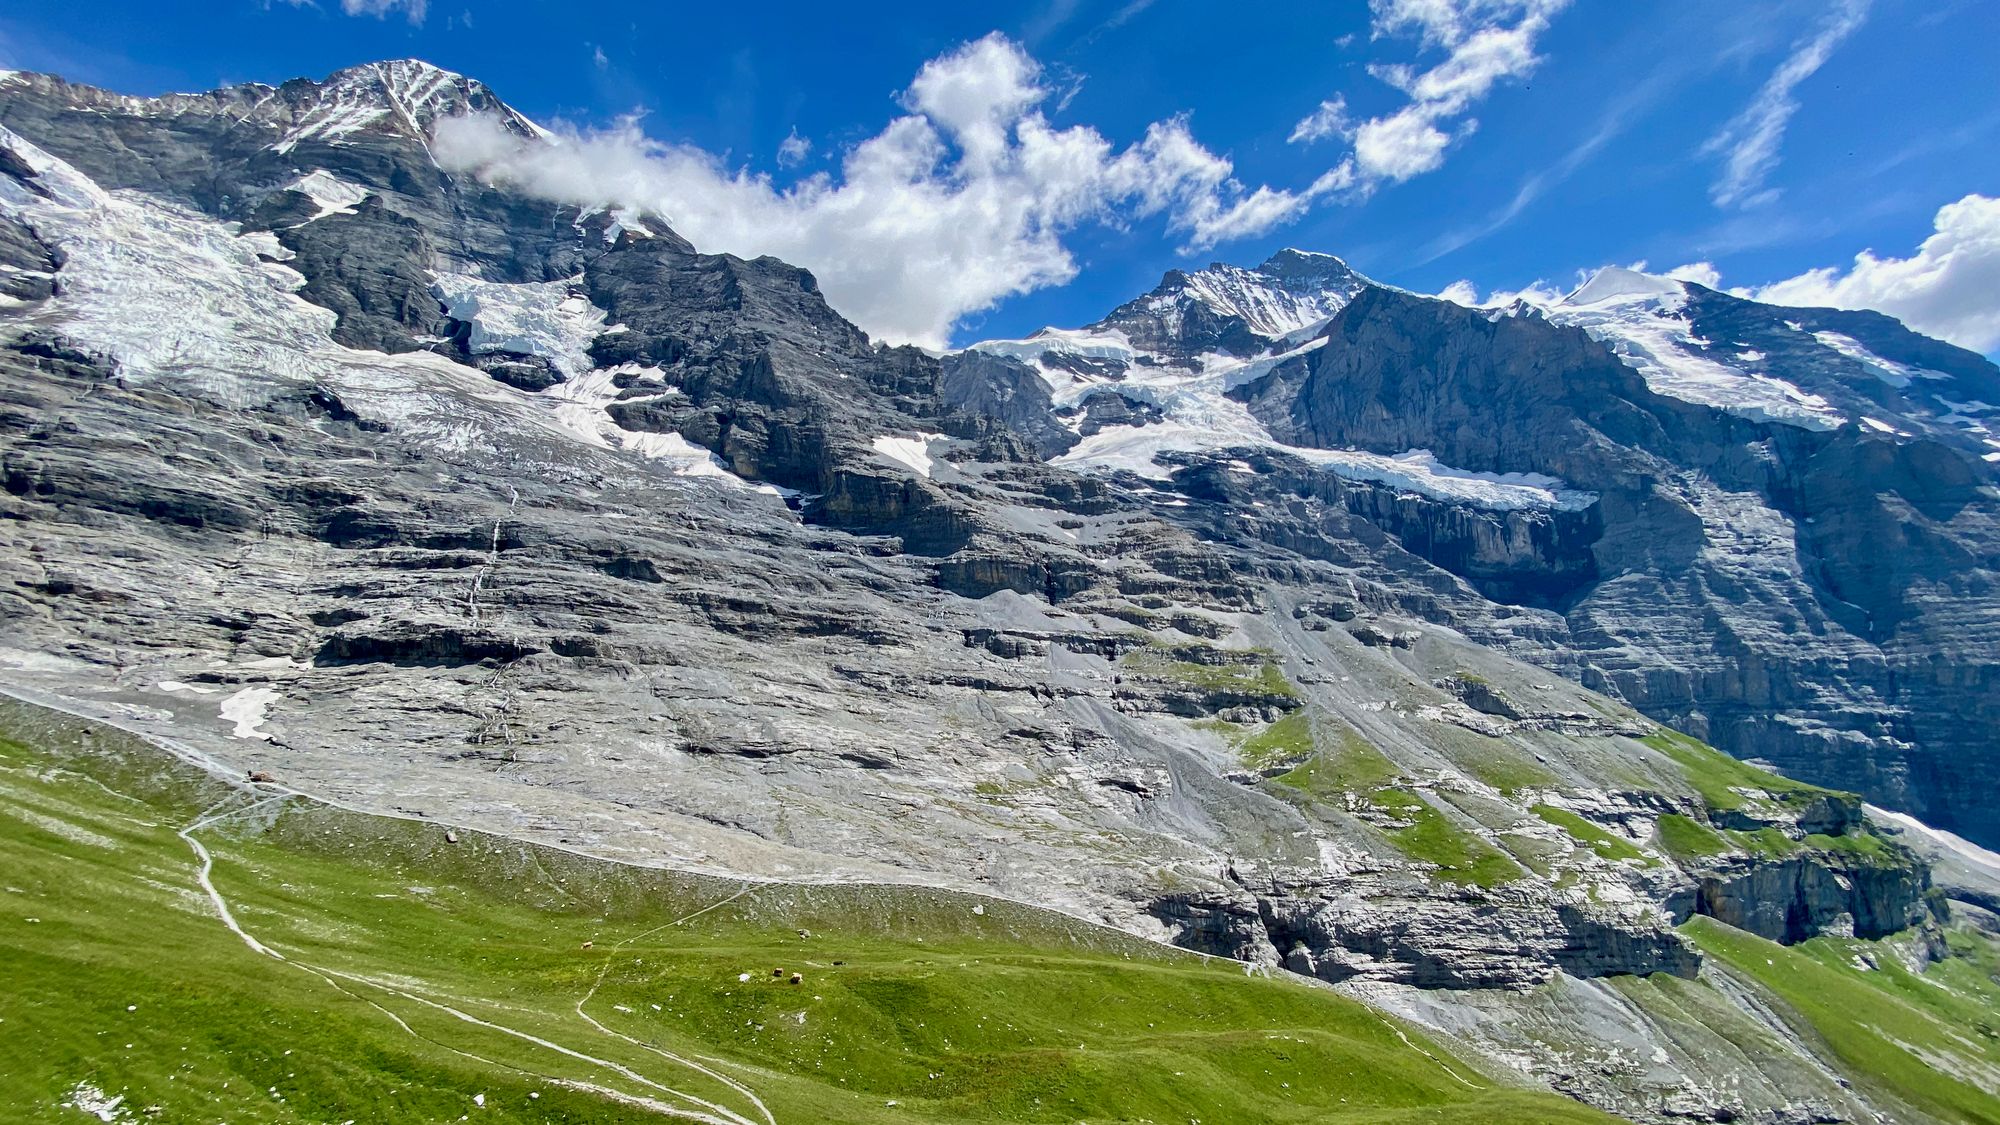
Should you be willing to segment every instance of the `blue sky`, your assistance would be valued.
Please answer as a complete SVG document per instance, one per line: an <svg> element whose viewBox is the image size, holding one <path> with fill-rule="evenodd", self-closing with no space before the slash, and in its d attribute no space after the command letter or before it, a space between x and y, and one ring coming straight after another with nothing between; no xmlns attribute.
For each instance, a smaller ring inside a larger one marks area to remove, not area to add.
<svg viewBox="0 0 2000 1125"><path fill-rule="evenodd" d="M1642 261L1792 300L1878 307L1981 351L2000 349L2000 203L2000 21L2000 6L1983 0L1688 0L1670 5L1577 0L1395 0L1217 5L1186 0L1039 0L1016 4L596 4L517 0L224 0L196 5L99 0L90 4L29 3L0 14L0 63L142 94L309 76L373 59L414 55L481 79L528 116L575 130L586 169L524 168L520 154L477 153L554 196L615 180L636 204L664 209L705 249L782 252L821 273L838 305L880 335L957 342L1085 322L1156 283L1163 270L1222 260L1252 265L1283 245L1337 253L1374 278L1430 293L1467 279L1460 296L1573 284L1578 269ZM904 184L850 191L856 151L879 152L895 121L914 118L921 138L897 131L897 159L929 153ZM1052 141L1041 149L1020 138L1030 117ZM927 266L909 265L923 244L941 247Z"/></svg>

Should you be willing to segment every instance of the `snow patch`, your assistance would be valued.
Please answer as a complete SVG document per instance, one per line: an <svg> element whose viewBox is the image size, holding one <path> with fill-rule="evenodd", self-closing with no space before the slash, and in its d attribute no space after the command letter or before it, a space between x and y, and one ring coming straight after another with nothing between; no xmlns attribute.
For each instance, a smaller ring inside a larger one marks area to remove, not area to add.
<svg viewBox="0 0 2000 1125"><path fill-rule="evenodd" d="M617 208L610 211L611 219L603 234L604 240L608 243L616 243L621 235L629 233L638 238L654 238L652 230L645 224L639 212L624 208Z"/></svg>
<svg viewBox="0 0 2000 1125"><path fill-rule="evenodd" d="M580 294L581 278L534 283L497 283L466 274L434 273L434 289L446 307L447 316L472 324L468 346L473 353L508 352L538 356L549 360L569 379L591 369L588 346L603 330L607 315Z"/></svg>
<svg viewBox="0 0 2000 1125"><path fill-rule="evenodd" d="M305 194L316 204L318 211L308 222L338 214L355 214L357 205L373 194L371 190L343 179L322 169L305 174L285 185L287 189Z"/></svg>
<svg viewBox="0 0 2000 1125"><path fill-rule="evenodd" d="M246 687L221 701L219 711L221 718L234 724L232 738L268 741L272 735L259 729L267 720L267 708L282 697L277 691L264 687Z"/></svg>
<svg viewBox="0 0 2000 1125"><path fill-rule="evenodd" d="M288 261L295 258L296 254L280 242L275 233L268 231L255 231L239 235L239 240L261 258L276 262Z"/></svg>
<svg viewBox="0 0 2000 1125"><path fill-rule="evenodd" d="M1349 479L1378 483L1447 501L1463 502L1494 510L1546 509L1578 512L1597 501L1596 493L1570 489L1558 478L1531 472L1492 473L1471 471L1443 465L1430 450L1414 449L1392 457L1357 451L1335 451L1286 447L1285 451Z"/></svg>
<svg viewBox="0 0 2000 1125"><path fill-rule="evenodd" d="M1290 455L1349 480L1386 485L1446 502L1465 503L1493 510L1583 510L1598 500L1595 493L1570 489L1559 479L1535 473L1481 473L1443 465L1429 450L1412 450L1392 456L1359 451L1326 450L1286 445L1268 439L1246 442L1227 432L1170 421L1141 427L1109 427L1088 438L1053 462L1079 470L1105 472L1129 471L1145 479L1170 480L1171 469L1159 463L1157 455L1170 452L1201 453L1253 445ZM1230 467L1248 471L1248 464L1232 460Z"/></svg>
<svg viewBox="0 0 2000 1125"><path fill-rule="evenodd" d="M927 479L931 477L933 462L928 450L930 442L943 438L943 434L921 433L915 437L877 436L870 445L877 453L901 464Z"/></svg>
<svg viewBox="0 0 2000 1125"><path fill-rule="evenodd" d="M1901 388L1907 387L1913 378L1949 378L1940 373L1913 367L1878 356L1852 337L1832 331L1819 331L1812 334L1819 343L1844 356L1857 362L1866 370L1892 387Z"/></svg>

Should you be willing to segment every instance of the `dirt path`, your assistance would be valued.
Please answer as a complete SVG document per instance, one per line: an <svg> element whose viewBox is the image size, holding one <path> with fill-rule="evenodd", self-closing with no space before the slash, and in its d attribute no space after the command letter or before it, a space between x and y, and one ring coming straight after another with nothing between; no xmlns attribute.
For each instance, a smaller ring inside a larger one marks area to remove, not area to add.
<svg viewBox="0 0 2000 1125"><path fill-rule="evenodd" d="M203 811L196 819L175 833L190 846L199 863L194 877L226 928L252 951L315 976L330 987L379 1011L409 1035L475 1062L529 1074L553 1085L592 1093L663 1115L713 1125L760 1125L737 1111L666 1085L627 1066L574 1049L514 1027L496 1023L370 977L295 960L257 939L243 928L229 904L213 882L213 854L194 834L201 829L294 797L289 792L228 808L240 798L233 796ZM340 980L380 990L409 1002L436 1010L468 1024L494 1031L619 1075L650 1090L700 1108L689 1108L580 1080L536 1073L467 1052L422 1035L392 1010L339 984ZM578 1014L598 1030L724 1084L749 1099L763 1119L762 1125L777 1125L772 1114L751 1088L696 1062L646 1044L603 1026L583 1011L583 1005L596 991L597 983L577 1006ZM718 903L687 917L691 918L723 904Z"/></svg>

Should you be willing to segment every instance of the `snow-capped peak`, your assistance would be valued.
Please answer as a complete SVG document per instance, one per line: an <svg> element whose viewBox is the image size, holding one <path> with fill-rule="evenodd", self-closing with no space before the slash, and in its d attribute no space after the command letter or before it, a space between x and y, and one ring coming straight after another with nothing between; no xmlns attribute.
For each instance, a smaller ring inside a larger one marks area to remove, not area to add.
<svg viewBox="0 0 2000 1125"><path fill-rule="evenodd" d="M523 136L546 137L546 131L504 103L485 84L419 59L409 58L369 63L337 71L321 83L300 84L309 92L292 125L276 148L285 153L304 140L319 139L339 144L342 137L361 130L388 127L423 139L438 120L471 112L490 113L498 117L506 128ZM299 87L287 83L288 92Z"/></svg>
<svg viewBox="0 0 2000 1125"><path fill-rule="evenodd" d="M1290 283L1341 282L1361 276L1341 258L1335 255L1286 247L1277 252L1256 268L1255 272Z"/></svg>
<svg viewBox="0 0 2000 1125"><path fill-rule="evenodd" d="M1604 267L1595 272L1586 282L1559 302L1563 306L1580 307L1640 299L1676 299L1684 296L1686 291L1682 282L1621 267Z"/></svg>
<svg viewBox="0 0 2000 1125"><path fill-rule="evenodd" d="M1184 335L1189 316L1199 311L1209 315L1203 319L1239 322L1248 333L1266 343L1283 340L1326 322L1370 282L1335 256L1287 249L1252 270L1219 262L1197 271L1170 271L1151 293L1117 308L1095 328L1127 328L1136 338L1163 345ZM1252 341L1217 340L1202 341L1244 354L1261 346Z"/></svg>

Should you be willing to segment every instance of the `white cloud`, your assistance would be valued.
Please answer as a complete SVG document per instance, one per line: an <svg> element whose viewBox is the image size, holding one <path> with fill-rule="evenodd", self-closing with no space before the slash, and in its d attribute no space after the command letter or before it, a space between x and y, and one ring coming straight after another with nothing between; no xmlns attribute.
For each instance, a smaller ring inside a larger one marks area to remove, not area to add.
<svg viewBox="0 0 2000 1125"><path fill-rule="evenodd" d="M1155 122L1140 141L1121 150L1090 126L1055 128L1039 109L1050 96L1038 65L1019 46L997 33L927 62L900 99L907 112L843 154L838 173L821 172L780 190L767 175L728 166L704 150L652 141L629 119L606 131L564 133L553 143L523 141L480 117L441 122L433 146L443 166L584 207L627 206L657 213L700 248L748 256L772 254L814 270L832 305L876 337L942 347L959 320L1009 296L1068 281L1078 270L1063 237L1085 223L1117 224L1158 215L1193 249L1267 230L1300 214L1316 195L1345 185L1328 175L1304 193L1243 186L1234 177L1232 163L1196 142L1184 117Z"/></svg>
<svg viewBox="0 0 2000 1125"><path fill-rule="evenodd" d="M1671 279L1696 283L1712 289L1721 288L1721 278L1719 270L1713 263L1706 261L1699 261L1682 265L1666 271L1664 276Z"/></svg>
<svg viewBox="0 0 2000 1125"><path fill-rule="evenodd" d="M1764 188L1767 178L1778 162L1778 154L1789 122L1800 106L1793 93L1797 86L1819 70L1838 46L1865 21L1872 0L1837 0L1824 23L1808 38L1800 42L1756 94L1749 105L1704 144L1703 155L1724 155L1722 173L1710 192L1717 206L1754 206L1775 199L1777 192Z"/></svg>
<svg viewBox="0 0 2000 1125"><path fill-rule="evenodd" d="M1335 136L1347 136L1351 131L1344 97L1337 94L1334 98L1323 101L1315 110L1297 123L1288 138L1289 143L1309 143Z"/></svg>
<svg viewBox="0 0 2000 1125"><path fill-rule="evenodd" d="M1477 287L1467 279L1460 279L1449 284L1436 295L1439 298L1472 308L1484 307L1479 297Z"/></svg>
<svg viewBox="0 0 2000 1125"><path fill-rule="evenodd" d="M1365 121L1355 131L1353 161L1363 183L1369 185L1383 181L1400 182L1441 167L1451 138L1437 128L1434 117L1423 107L1413 105L1394 114Z"/></svg>
<svg viewBox="0 0 2000 1125"><path fill-rule="evenodd" d="M1446 286L1435 296L1470 308L1483 309L1506 307L1519 300L1535 306L1549 305L1561 300L1569 291L1557 288L1545 280L1537 280L1524 287L1514 290L1494 290L1482 299L1475 284L1468 280L1457 280Z"/></svg>
<svg viewBox="0 0 2000 1125"><path fill-rule="evenodd" d="M797 166L808 158L814 147L811 140L799 134L795 126L778 147L776 157L779 166L788 168Z"/></svg>
<svg viewBox="0 0 2000 1125"><path fill-rule="evenodd" d="M609 59L606 53L601 46L594 46L592 56L593 64L600 70L608 68L609 64Z"/></svg>
<svg viewBox="0 0 2000 1125"><path fill-rule="evenodd" d="M1329 99L1296 124L1288 140L1300 144L1338 135L1352 142L1353 152L1333 172L1358 195L1441 168L1451 145L1478 127L1467 114L1501 82L1527 75L1540 63L1535 43L1570 0L1371 0L1374 39L1413 33L1423 50L1444 50L1444 58L1425 70L1408 63L1376 63L1368 72L1408 96L1410 103L1395 111L1354 124L1348 120L1344 97Z"/></svg>
<svg viewBox="0 0 2000 1125"><path fill-rule="evenodd" d="M2000 352L2000 199L1973 194L1940 208L1934 219L1934 232L1907 258L1879 258L1870 250L1857 255L1850 269L1823 268L1740 293L1761 301L1797 306L1871 309L1895 316L1913 329L1983 353Z"/></svg>
<svg viewBox="0 0 2000 1125"><path fill-rule="evenodd" d="M341 11L349 15L365 15L383 18L394 12L402 11L412 25L421 25L426 18L429 0L340 0Z"/></svg>
<svg viewBox="0 0 2000 1125"><path fill-rule="evenodd" d="M1915 330L1985 354L2000 352L2000 199L1973 194L1939 208L1934 220L1934 231L1906 258L1879 258L1871 249L1856 255L1850 268L1824 267L1766 285L1727 289L1734 295L1776 305L1874 310L1894 317ZM1520 290L1492 292L1482 299L1471 281L1455 281L1436 295L1476 309L1502 306L1519 297L1540 305L1561 299L1566 292L1539 280ZM1710 261L1697 261L1664 271L1664 276L1722 290L1721 271ZM1623 267L1645 273L1648 264L1642 260ZM1595 271L1578 271L1579 282Z"/></svg>

